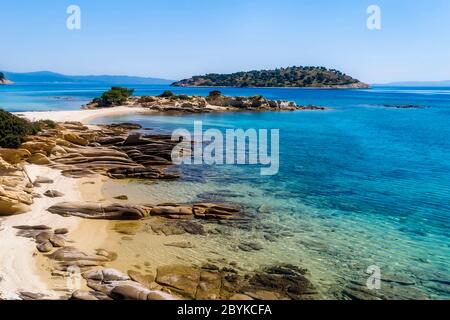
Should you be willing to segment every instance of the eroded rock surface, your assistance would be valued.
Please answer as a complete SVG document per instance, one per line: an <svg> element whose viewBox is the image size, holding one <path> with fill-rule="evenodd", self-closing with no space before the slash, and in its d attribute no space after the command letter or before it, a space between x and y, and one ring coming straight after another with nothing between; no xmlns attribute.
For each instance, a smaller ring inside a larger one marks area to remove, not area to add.
<svg viewBox="0 0 450 320"><path fill-rule="evenodd" d="M63 216L76 216L84 218L93 219L118 220L138 220L149 216L150 212L149 208L143 206L120 204L105 204L94 202L64 202L53 206L48 209L49 212Z"/></svg>

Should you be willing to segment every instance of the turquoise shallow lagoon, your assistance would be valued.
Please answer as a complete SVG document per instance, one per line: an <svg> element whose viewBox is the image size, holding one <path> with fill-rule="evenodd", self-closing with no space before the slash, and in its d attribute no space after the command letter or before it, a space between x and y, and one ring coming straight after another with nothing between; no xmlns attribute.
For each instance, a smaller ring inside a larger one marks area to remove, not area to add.
<svg viewBox="0 0 450 320"><path fill-rule="evenodd" d="M365 272L370 265L380 266L384 280L382 290L392 291L392 285L398 286L398 290L413 292L418 289L437 299L450 297L450 88L409 88L377 87L371 90L250 89L221 89L224 94L237 95L261 94L272 99L294 100L301 104L312 104L332 107L329 111L303 111L288 113L239 113L169 116L160 115L144 116L131 115L112 118L96 119L94 123L125 122L137 122L158 132L169 132L178 128L193 129L193 121L202 119L205 129L249 128L280 129L280 173L271 177L259 176L259 166L182 166L183 178L177 183L160 182L158 188L138 187L151 198L163 201L188 201L214 199L241 203L255 210L263 224L278 228L282 237L275 241L262 238L258 225L242 236L268 242L265 254L269 259L292 263L301 263L310 269L314 277L329 290L354 282L363 283L368 276ZM10 86L0 88L0 107L13 111L76 109L83 103L103 91L103 87L94 88L82 85ZM156 95L169 88L162 86L130 86L136 88L136 94ZM175 92L190 94L208 94L208 89L175 88ZM387 108L386 105L415 105L423 107L418 109Z"/></svg>

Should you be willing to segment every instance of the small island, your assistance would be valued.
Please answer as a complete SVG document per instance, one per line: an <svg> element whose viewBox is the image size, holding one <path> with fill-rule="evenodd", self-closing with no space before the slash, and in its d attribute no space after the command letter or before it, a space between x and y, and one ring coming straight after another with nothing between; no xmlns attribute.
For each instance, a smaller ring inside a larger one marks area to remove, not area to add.
<svg viewBox="0 0 450 320"><path fill-rule="evenodd" d="M328 110L325 106L303 105L299 105L293 101L271 100L259 95L247 97L241 96L226 96L217 90L211 91L208 96L189 96L185 94L176 94L170 91L166 91L158 96L132 96L135 90L121 87L113 87L105 92L99 97L94 99L89 103L84 106L84 109L93 109L117 107L117 106L138 107L151 111L167 113L202 113L236 111L284 111L307 110Z"/></svg>
<svg viewBox="0 0 450 320"><path fill-rule="evenodd" d="M306 88L362 89L370 88L368 85L345 74L340 71L323 67L295 67L282 68L273 70L265 70L244 72L240 72L229 74L209 74L200 76L196 76L173 83L172 86L187 87L237 87L241 88L252 87L263 87Z"/></svg>
<svg viewBox="0 0 450 320"><path fill-rule="evenodd" d="M0 85L3 85L12 84L12 82L10 80L6 79L6 77L3 72L0 72Z"/></svg>

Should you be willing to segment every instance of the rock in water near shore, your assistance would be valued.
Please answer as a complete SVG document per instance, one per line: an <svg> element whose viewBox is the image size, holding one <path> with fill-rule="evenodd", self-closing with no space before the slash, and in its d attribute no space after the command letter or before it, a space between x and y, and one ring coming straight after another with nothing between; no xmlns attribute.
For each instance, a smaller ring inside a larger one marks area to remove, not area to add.
<svg viewBox="0 0 450 320"><path fill-rule="evenodd" d="M49 212L67 217L70 216L76 216L84 218L93 219L118 220L138 220L149 216L150 208L136 205L114 204L106 204L90 202L65 202L53 206L48 209Z"/></svg>
<svg viewBox="0 0 450 320"><path fill-rule="evenodd" d="M172 219L191 219L193 218L223 220L232 219L242 211L238 206L227 204L218 204L206 203L179 205L175 204L164 204L153 207L127 204L105 204L93 202L62 202L51 207L47 210L52 213L67 217L74 216L91 219L118 220L137 220L153 216L159 216Z"/></svg>
<svg viewBox="0 0 450 320"><path fill-rule="evenodd" d="M96 292L99 292L103 298L106 296L114 299L123 300L176 300L176 297L166 292L155 290L150 290L140 283L132 280L126 275L117 270L108 268L86 273L82 275L87 281L87 285ZM94 293L81 292L77 291L72 295L72 299L79 299L96 300L91 298L98 296Z"/></svg>

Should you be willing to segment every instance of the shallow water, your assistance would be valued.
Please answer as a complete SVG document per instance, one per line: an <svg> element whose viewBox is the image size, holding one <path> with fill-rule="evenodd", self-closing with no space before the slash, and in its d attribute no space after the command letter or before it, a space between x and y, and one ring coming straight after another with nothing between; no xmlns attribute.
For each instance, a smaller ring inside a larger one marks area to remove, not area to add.
<svg viewBox="0 0 450 320"><path fill-rule="evenodd" d="M159 182L155 184L131 183L125 186L110 185L110 191L134 195L138 201L149 203L199 201L208 200L237 202L256 212L258 218L251 230L229 230L229 236L209 236L201 250L192 254L194 259L201 259L201 253L218 249L225 258L238 259L249 267L275 262L286 262L300 264L310 269L314 279L329 293L354 281L365 284L367 266L378 265L386 278L405 279L416 284L400 286L400 290L413 292L416 288L426 292L433 298L449 298L450 260L450 127L450 88L397 88L381 87L370 90L235 89L222 89L225 94L247 95L262 94L270 98L293 100L303 104L313 104L333 107L331 111L280 113L247 113L170 116L124 116L112 118L98 119L94 123L121 122L137 122L156 131L169 133L178 128L192 129L194 120L202 120L204 127L224 130L228 128L280 128L280 173L272 177L260 177L258 166L182 166L183 177L177 182ZM257 241L265 247L262 251L247 253L236 250L236 245L243 241ZM136 94L158 94L167 87L139 87ZM382 107L386 104L412 104L425 107L421 109L399 109ZM208 89L190 89L178 88L174 91L192 94L207 94ZM74 88L69 95L88 99L94 92L75 93ZM56 104L40 104L39 109L55 109ZM392 282L383 282L381 290L390 291ZM19 101L11 110L28 110ZM0 98L0 107L6 102L2 94ZM265 237L275 233L279 238Z"/></svg>
<svg viewBox="0 0 450 320"><path fill-rule="evenodd" d="M392 99L381 100L377 97L360 105L325 104L336 108L332 111L318 112L210 114L206 115L121 117L105 120L114 122L133 121L162 132L170 132L178 127L192 130L193 120L202 120L205 128L217 128L223 131L228 128L279 128L281 137L280 173L273 177L261 177L257 166L183 166L184 177L181 183L159 183L157 187L139 187L144 195L147 190L149 199L163 201L193 201L214 199L242 203L257 209L263 206L268 213L261 218L263 223L289 230L292 235L277 242L268 244L265 254L281 262L300 263L311 269L317 278L331 278L341 284L351 280L363 281L367 267L377 264L383 273L415 280L417 286L437 298L448 297L448 292L437 290L434 282L424 282L419 279L433 278L448 282L450 255L449 203L450 183L450 130L447 125L450 115L445 94L437 93L438 97L427 99L415 92L407 94L408 101L396 98L400 103L417 104L429 107L422 109L403 109L383 108L381 104L392 103ZM243 237L262 239L264 234L256 230ZM258 255L261 263L268 258ZM388 92L398 96L398 91ZM416 94L420 99L412 99ZM380 95L388 94L383 90Z"/></svg>

